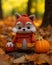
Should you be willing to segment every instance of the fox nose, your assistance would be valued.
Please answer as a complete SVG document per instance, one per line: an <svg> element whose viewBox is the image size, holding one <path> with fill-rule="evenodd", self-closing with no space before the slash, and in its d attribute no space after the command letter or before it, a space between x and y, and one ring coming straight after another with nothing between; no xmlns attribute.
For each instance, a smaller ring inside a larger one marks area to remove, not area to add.
<svg viewBox="0 0 52 65"><path fill-rule="evenodd" d="M25 31L25 29L22 30Z"/></svg>

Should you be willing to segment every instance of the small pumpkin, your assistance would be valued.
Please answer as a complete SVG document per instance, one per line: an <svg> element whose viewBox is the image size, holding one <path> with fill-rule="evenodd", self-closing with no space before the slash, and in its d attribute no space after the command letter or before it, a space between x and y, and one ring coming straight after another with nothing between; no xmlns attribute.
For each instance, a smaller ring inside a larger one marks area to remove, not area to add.
<svg viewBox="0 0 52 65"><path fill-rule="evenodd" d="M35 47L35 51L39 53L44 53L49 51L50 46L48 41L44 39L43 39L36 41Z"/></svg>

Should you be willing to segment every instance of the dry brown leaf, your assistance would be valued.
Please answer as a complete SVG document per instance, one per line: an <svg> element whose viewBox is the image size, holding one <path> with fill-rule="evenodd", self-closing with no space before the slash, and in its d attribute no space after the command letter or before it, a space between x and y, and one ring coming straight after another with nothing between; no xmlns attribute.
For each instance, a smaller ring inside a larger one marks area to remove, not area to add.
<svg viewBox="0 0 52 65"><path fill-rule="evenodd" d="M10 59L10 57L8 55L4 54L2 55L0 55L0 62L3 61L9 61Z"/></svg>
<svg viewBox="0 0 52 65"><path fill-rule="evenodd" d="M1 55L0 56L0 65L11 65L10 58L8 55L4 54L3 54Z"/></svg>
<svg viewBox="0 0 52 65"><path fill-rule="evenodd" d="M6 62L2 62L4 61L0 62L0 65L12 65L10 63Z"/></svg>
<svg viewBox="0 0 52 65"><path fill-rule="evenodd" d="M45 63L48 62L48 64L50 60L49 59L47 55L45 54L40 54L36 60L36 63L39 64Z"/></svg>
<svg viewBox="0 0 52 65"><path fill-rule="evenodd" d="M25 55L25 58L29 61L35 61L37 59L38 55L36 54L32 54L34 55Z"/></svg>
<svg viewBox="0 0 52 65"><path fill-rule="evenodd" d="M26 62L25 57L26 56L23 56L19 58L13 60L13 63L25 63Z"/></svg>

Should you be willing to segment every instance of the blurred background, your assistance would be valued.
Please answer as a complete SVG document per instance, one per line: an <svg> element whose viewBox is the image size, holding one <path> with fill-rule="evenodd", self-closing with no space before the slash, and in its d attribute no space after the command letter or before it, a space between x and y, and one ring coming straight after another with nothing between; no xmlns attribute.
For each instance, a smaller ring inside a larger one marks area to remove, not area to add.
<svg viewBox="0 0 52 65"><path fill-rule="evenodd" d="M36 17L34 21L36 23L34 23L36 27L40 27L41 26L44 13L45 9L45 0L0 0L0 17L0 21L2 20L2 22L3 20L5 24L10 25L12 22L13 23L14 20L14 17L15 13L24 14L25 13L29 15L34 14ZM1 21L0 23L0 25L3 24ZM14 25L12 23L12 26Z"/></svg>
<svg viewBox="0 0 52 65"><path fill-rule="evenodd" d="M29 16L30 14L35 14L37 18L42 18L44 13L44 5L45 5L45 0L0 0L0 9L2 11L2 15L3 17L9 16L9 15L14 15L17 11L18 13L23 14L23 13L27 13ZM1 8L1 7L3 7ZM2 9L2 10L1 9ZM1 16L1 15L0 16Z"/></svg>

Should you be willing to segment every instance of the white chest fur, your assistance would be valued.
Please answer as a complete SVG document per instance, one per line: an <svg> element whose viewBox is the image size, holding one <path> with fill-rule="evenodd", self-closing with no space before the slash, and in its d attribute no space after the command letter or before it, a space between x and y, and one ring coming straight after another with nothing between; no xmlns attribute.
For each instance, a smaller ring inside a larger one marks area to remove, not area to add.
<svg viewBox="0 0 52 65"><path fill-rule="evenodd" d="M23 44L22 48L24 49L27 48L27 42L25 38L24 37L22 44Z"/></svg>

